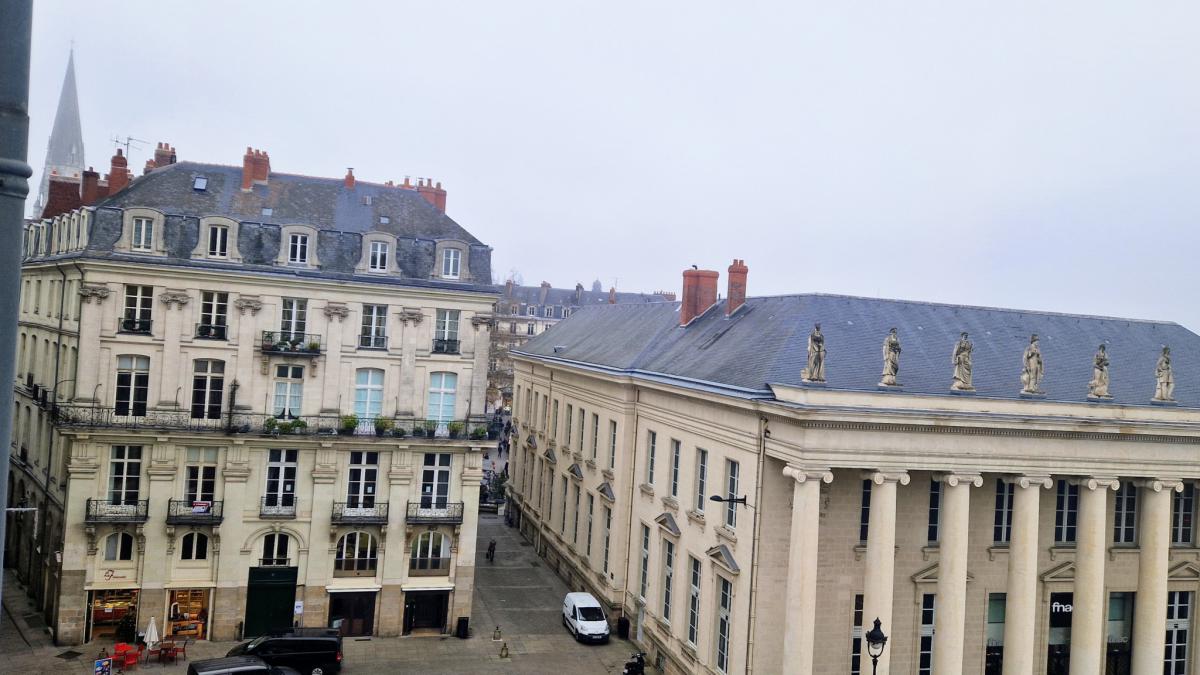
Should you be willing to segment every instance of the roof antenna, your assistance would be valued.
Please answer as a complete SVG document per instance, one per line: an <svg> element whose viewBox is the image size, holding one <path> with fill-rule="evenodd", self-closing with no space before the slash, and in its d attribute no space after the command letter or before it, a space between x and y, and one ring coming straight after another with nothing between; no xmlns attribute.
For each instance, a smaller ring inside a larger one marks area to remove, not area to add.
<svg viewBox="0 0 1200 675"><path fill-rule="evenodd" d="M114 136L111 141L118 146L124 145L124 155L128 158L130 154L130 148L131 144L142 145L148 145L149 141L135 138L127 135L123 142L119 136Z"/></svg>
<svg viewBox="0 0 1200 675"><path fill-rule="evenodd" d="M698 266L696 264L692 264L691 266L693 270L698 270Z"/></svg>

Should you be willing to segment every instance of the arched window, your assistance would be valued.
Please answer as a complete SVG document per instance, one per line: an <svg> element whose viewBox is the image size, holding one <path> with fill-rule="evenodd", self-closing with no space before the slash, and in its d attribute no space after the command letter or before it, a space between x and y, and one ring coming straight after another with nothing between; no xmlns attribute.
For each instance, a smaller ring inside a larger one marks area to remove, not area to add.
<svg viewBox="0 0 1200 675"><path fill-rule="evenodd" d="M289 561L289 551L290 539L289 535L281 533L271 533L264 536L263 553L262 558L260 562L262 566L287 566Z"/></svg>
<svg viewBox="0 0 1200 675"><path fill-rule="evenodd" d="M355 408L355 415L362 421L373 420L382 414L382 406L384 373L383 369L361 368L356 371Z"/></svg>
<svg viewBox="0 0 1200 675"><path fill-rule="evenodd" d="M105 561L127 561L132 559L133 546L134 542L132 535L125 533L113 533L106 538L105 545Z"/></svg>
<svg viewBox="0 0 1200 675"><path fill-rule="evenodd" d="M340 538L337 544L335 562L335 571L340 572L346 576L373 575L377 564L375 543L372 536L365 532L351 532Z"/></svg>
<svg viewBox="0 0 1200 675"><path fill-rule="evenodd" d="M416 572L447 573L449 568L448 537L438 532L429 531L420 534L413 542L411 549L410 569Z"/></svg>
<svg viewBox="0 0 1200 675"><path fill-rule="evenodd" d="M204 534L197 532L191 532L184 535L182 539L181 554L181 560L206 560L208 551L208 537Z"/></svg>

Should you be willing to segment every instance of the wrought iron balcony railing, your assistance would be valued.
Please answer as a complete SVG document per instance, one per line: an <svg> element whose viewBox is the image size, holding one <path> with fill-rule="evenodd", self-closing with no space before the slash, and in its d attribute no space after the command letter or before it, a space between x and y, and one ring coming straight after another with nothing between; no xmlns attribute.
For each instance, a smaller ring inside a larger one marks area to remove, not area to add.
<svg viewBox="0 0 1200 675"><path fill-rule="evenodd" d="M152 319L118 318L118 332L122 333L141 334L150 334L152 326Z"/></svg>
<svg viewBox="0 0 1200 675"><path fill-rule="evenodd" d="M322 337L316 334L270 331L263 331L261 345L261 352L268 354L280 354L319 355L322 350Z"/></svg>
<svg viewBox="0 0 1200 675"><path fill-rule="evenodd" d="M386 349L388 345L388 338L384 335L359 335L358 346L364 349Z"/></svg>
<svg viewBox="0 0 1200 675"><path fill-rule="evenodd" d="M456 354L460 353L460 341L456 339L434 338L432 349L433 353L448 354Z"/></svg>
<svg viewBox="0 0 1200 675"><path fill-rule="evenodd" d="M223 504L222 500L208 501L177 500L171 499L168 503L167 524L217 525L221 523L223 519L222 510Z"/></svg>
<svg viewBox="0 0 1200 675"><path fill-rule="evenodd" d="M445 576L449 575L451 558L447 557L441 558L426 558L418 557L410 559L410 565L409 576Z"/></svg>
<svg viewBox="0 0 1200 675"><path fill-rule="evenodd" d="M298 503L298 499L295 495L289 494L284 494L280 495L270 495L262 497L260 501L260 517L274 519L292 519L296 518Z"/></svg>
<svg viewBox="0 0 1200 675"><path fill-rule="evenodd" d="M106 499L87 499L86 504L85 523L122 522L135 523L148 521L148 499L139 500L127 499L110 500Z"/></svg>
<svg viewBox="0 0 1200 675"><path fill-rule="evenodd" d="M228 332L228 326L221 324L213 324L197 323L196 328L195 337L200 339L219 340L227 340Z"/></svg>
<svg viewBox="0 0 1200 675"><path fill-rule="evenodd" d="M362 503L340 502L334 502L331 519L332 523L343 524L386 524L388 520L388 504L384 502L376 502L372 505L365 507Z"/></svg>
<svg viewBox="0 0 1200 675"><path fill-rule="evenodd" d="M440 502L436 500L424 500L417 502L407 502L406 522L413 524L461 524L463 520L463 502Z"/></svg>

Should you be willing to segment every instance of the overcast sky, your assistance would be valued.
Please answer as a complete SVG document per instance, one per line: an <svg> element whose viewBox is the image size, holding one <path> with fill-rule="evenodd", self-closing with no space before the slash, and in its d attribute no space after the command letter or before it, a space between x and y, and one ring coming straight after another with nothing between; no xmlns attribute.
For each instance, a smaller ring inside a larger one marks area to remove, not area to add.
<svg viewBox="0 0 1200 675"><path fill-rule="evenodd" d="M1196 301L1200 162L1200 4L1185 2L832 3L824 2L296 2L76 2L39 0L35 4L30 161L39 177L70 44L74 40L87 162L105 171L116 134L151 141L130 153L137 174L158 140L172 142L182 159L240 165L245 146L267 149L276 171L340 177L350 165L362 181L434 176L448 191L448 214L494 249L493 269L500 280L516 269L527 284L601 281L625 290L679 289L681 270L694 264L724 272L734 256L747 260L750 295L824 292L1172 320L1200 331L1200 302Z"/></svg>

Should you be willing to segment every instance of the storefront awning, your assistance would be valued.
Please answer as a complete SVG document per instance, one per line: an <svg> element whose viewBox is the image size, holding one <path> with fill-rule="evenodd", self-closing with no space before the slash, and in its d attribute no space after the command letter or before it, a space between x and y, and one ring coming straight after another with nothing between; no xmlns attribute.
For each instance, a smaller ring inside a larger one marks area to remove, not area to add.
<svg viewBox="0 0 1200 675"><path fill-rule="evenodd" d="M347 592L377 592L381 590L382 586L376 583L373 583L373 579L345 578L335 578L325 587L328 593Z"/></svg>
<svg viewBox="0 0 1200 675"><path fill-rule="evenodd" d="M416 591L451 591L455 590L455 586L444 579L437 578L425 579L418 578L409 581L401 585L401 590L405 592Z"/></svg>

